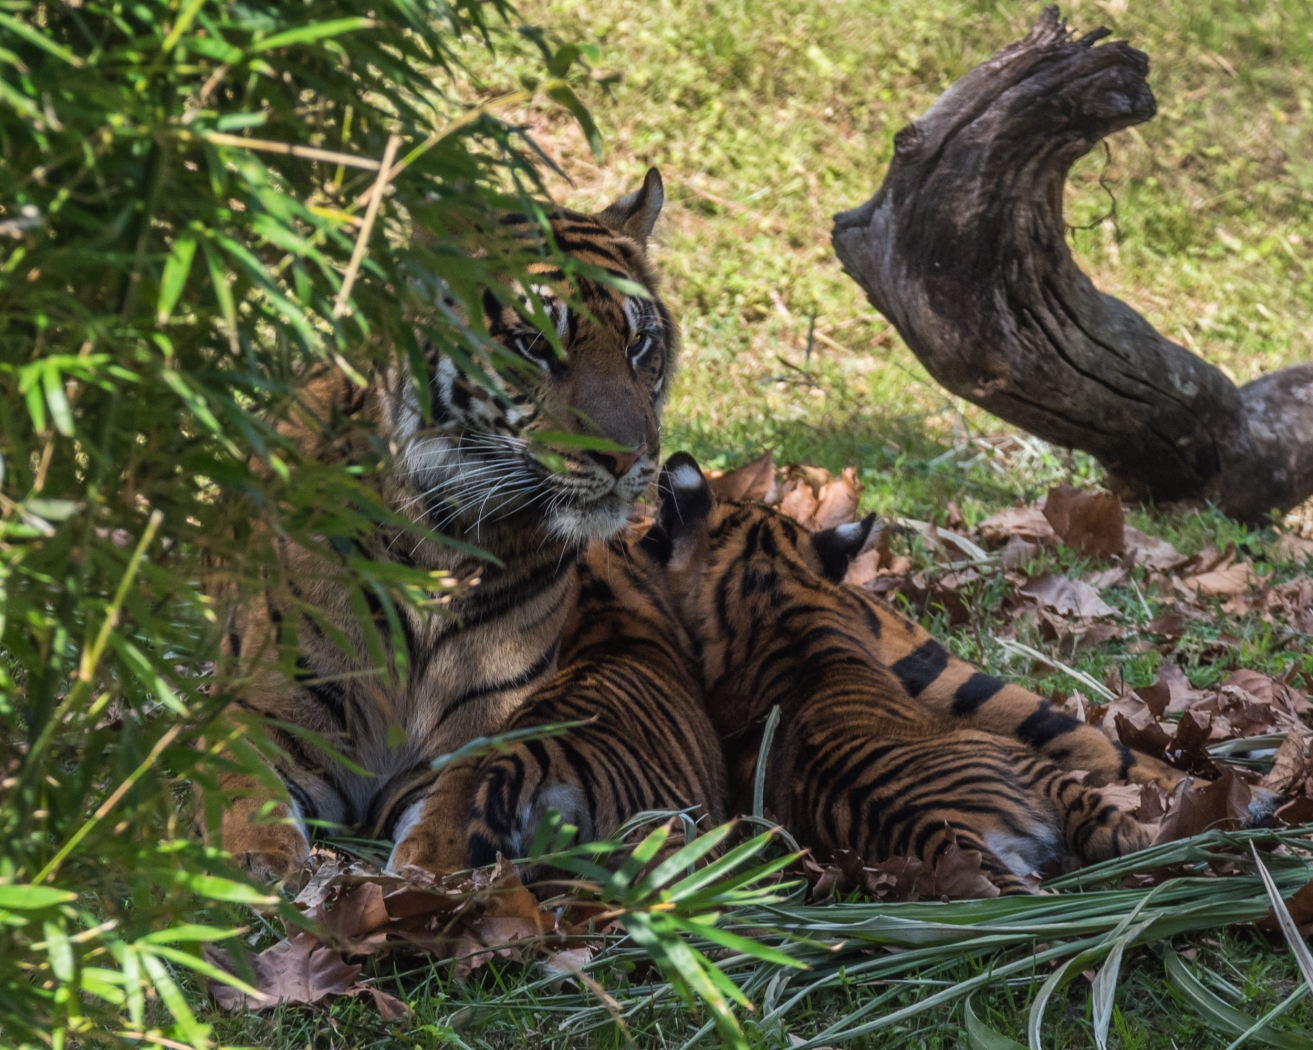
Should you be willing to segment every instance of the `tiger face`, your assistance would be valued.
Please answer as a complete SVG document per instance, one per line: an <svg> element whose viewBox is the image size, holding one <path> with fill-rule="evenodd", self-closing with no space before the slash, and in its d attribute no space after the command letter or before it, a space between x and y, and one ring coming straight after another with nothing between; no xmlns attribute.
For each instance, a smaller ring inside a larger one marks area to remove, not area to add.
<svg viewBox="0 0 1313 1050"><path fill-rule="evenodd" d="M492 374L493 392L463 374L449 357L438 355L431 363L431 423L421 424L419 412L411 412L401 459L410 489L422 503L432 528L466 533L477 542L494 522L542 524L549 536L572 545L613 534L625 525L635 500L649 487L659 464L659 413L675 362L677 335L669 313L657 297L656 281L646 257L646 244L663 204L663 184L656 169L649 170L642 187L594 216L559 210L551 219L557 244L573 258L647 290L641 296L577 273L569 278L574 303L556 294L566 277L548 261L529 268L543 282L534 288L555 325L561 352L512 305L485 291L484 308L490 336L528 363L516 371L519 383ZM605 448L587 450L545 438L535 443L535 434L561 433L605 440ZM544 442L553 454L541 455Z"/></svg>

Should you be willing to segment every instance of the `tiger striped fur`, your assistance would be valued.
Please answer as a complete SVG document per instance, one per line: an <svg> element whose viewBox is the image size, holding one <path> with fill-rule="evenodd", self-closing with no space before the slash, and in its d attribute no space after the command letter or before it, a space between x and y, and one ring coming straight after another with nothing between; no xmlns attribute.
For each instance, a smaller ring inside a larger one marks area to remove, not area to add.
<svg viewBox="0 0 1313 1050"><path fill-rule="evenodd" d="M507 729L589 720L558 737L521 743L484 761L470 809L468 828L470 864L491 864L498 856L523 858L543 815L552 808L579 831L579 842L607 838L629 818L648 810L689 810L705 830L724 820L726 787L720 742L702 705L698 671L687 636L675 615L658 569L636 544L619 539L593 545L580 568L580 594L564 633L560 672L519 710Z"/></svg>
<svg viewBox="0 0 1313 1050"><path fill-rule="evenodd" d="M496 563L388 531L337 555L404 564L470 581L479 578L438 614L425 617L408 607L395 610L406 651L377 668L358 624L362 607L377 619L386 643L388 614L368 591L352 593L330 556L284 543L281 585L235 614L229 633L229 656L241 661L250 682L239 706L263 718L284 756L275 769L291 801L273 806L272 821L253 819L270 808L271 791L255 780L230 774L221 782L237 799L222 816L223 846L262 878L280 878L298 869L308 854L307 821L323 821L394 841L390 867L417 866L441 873L464 866L464 820L475 763L454 764L435 777L429 763L478 736L497 732L533 692L556 673L558 640L577 591L575 551L591 538L614 535L658 470L660 407L677 348L676 331L657 294L645 247L664 200L661 179L653 168L641 188L594 217L560 210L550 218L557 245L577 261L647 289L642 296L576 273L569 280L577 309L564 296L564 275L548 257L531 267L563 352L558 354L512 305L485 294L488 328L493 338L523 357L533 381L517 384L493 375L497 396L462 375L449 358L428 350L430 421L424 420L408 369L397 366L358 391L338 373L318 377L303 390L294 432L309 454L332 460L356 453L334 435L365 430L391 451L382 494L394 511L496 556ZM585 451L563 444L553 467L539 461L527 440L535 430L604 436L620 451ZM344 767L278 722L312 731L330 741L364 771ZM295 639L294 680L273 654ZM507 225L529 237L534 227L525 217L511 217ZM344 418L368 427L340 427Z"/></svg>
<svg viewBox="0 0 1313 1050"><path fill-rule="evenodd" d="M679 613L700 653L707 707L718 732L734 747L778 704L782 718L768 761L766 800L779 820L805 844L823 853L853 848L870 862L908 854L932 864L955 840L962 848L980 850L985 875L1003 893L1030 892L1022 877L1050 859L1070 856L1089 863L1146 847L1148 831L1023 741L992 731L978 713L944 714L926 705L906 687L908 664L888 663L891 643L925 651L908 624L871 597L839 582L872 528L873 520L811 535L776 510L752 503L717 502L693 458L682 453L672 456L661 476L658 521L642 542L648 554L664 565ZM740 776L752 768L752 762L730 761Z"/></svg>

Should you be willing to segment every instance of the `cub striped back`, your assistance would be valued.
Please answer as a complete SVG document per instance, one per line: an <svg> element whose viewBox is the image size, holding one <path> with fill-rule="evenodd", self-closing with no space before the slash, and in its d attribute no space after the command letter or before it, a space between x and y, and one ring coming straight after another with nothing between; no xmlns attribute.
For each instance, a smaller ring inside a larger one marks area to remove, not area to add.
<svg viewBox="0 0 1313 1050"><path fill-rule="evenodd" d="M704 830L721 822L725 815L725 774L719 741L702 704L696 663L686 634L676 618L657 566L631 542L619 539L593 546L580 567L580 594L565 631L559 672L521 708L507 729L587 720L559 737L520 743L485 760L479 772L467 826L470 864L477 865L523 856L543 815L551 808L579 830L579 842L607 838L629 818L646 810L689 810Z"/></svg>
<svg viewBox="0 0 1313 1050"><path fill-rule="evenodd" d="M981 851L983 871L1000 892L1029 892L1021 877L1048 860L1068 855L1090 863L1148 845L1148 831L1016 737L990 732L975 713L944 714L921 702L934 676L913 695L905 683L923 657L903 655L927 652L914 624L838 581L868 536L874 519L810 535L790 519L760 504L716 502L693 458L681 453L670 458L660 478L661 503L656 524L642 544L664 566L679 613L700 652L707 707L722 738L741 741L730 763L740 778L754 767L741 753L756 726L779 704L782 719L768 758L767 801L780 821L802 842L826 854L847 847L872 862L910 853L932 864L953 844Z"/></svg>

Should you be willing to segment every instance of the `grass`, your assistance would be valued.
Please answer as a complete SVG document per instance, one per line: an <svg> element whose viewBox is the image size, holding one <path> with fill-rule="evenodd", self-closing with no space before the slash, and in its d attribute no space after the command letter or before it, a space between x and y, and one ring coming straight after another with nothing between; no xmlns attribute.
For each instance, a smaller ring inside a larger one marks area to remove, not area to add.
<svg viewBox="0 0 1313 1050"><path fill-rule="evenodd" d="M690 449L708 467L732 467L770 447L779 460L859 467L865 509L943 522L950 499L970 522L1065 478L1096 481L1099 468L1086 457L1038 446L1004 464L983 453L971 438L1009 432L999 421L942 391L841 271L829 247L830 216L873 193L892 152L892 135L966 69L1025 32L1039 5L938 0L606 0L528 0L523 12L561 35L601 46L601 67L622 73L611 100L591 98L610 156L599 169L576 127L543 110L519 115L569 179L552 185L562 203L593 210L636 185L648 165L661 167L668 200L655 251L667 301L683 328L683 367L667 409L665 447ZM1072 247L1099 287L1126 300L1158 327L1241 381L1313 356L1313 7L1294 0L1077 0L1063 9L1081 29L1104 23L1150 55L1159 117L1119 134L1076 167L1067 193ZM499 1047L575 1046L550 1015L481 1011L480 1004L507 993L531 998L516 967L492 966L462 989L431 967L384 963L378 974L416 1013L388 1027L359 1002L217 1021L224 1041L290 1050L304 1046ZM1124 1050L1201 1050L1231 1041L1185 1007L1165 979L1159 950L1129 952L1109 1045ZM1236 665L1313 674L1307 638L1283 639L1255 617L1225 618L1192 624L1179 652L1197 686L1215 681ZM1250 927L1174 939L1226 982L1255 1015L1281 1001L1299 978L1287 950ZM1131 522L1188 552L1233 542L1286 577L1300 569L1276 559L1272 531L1241 527L1206 509L1141 508ZM1073 687L1062 674L1037 674L990 642L1002 595L985 586L972 598L981 632L934 624L962 654L1044 691ZM928 980L900 986L850 982L812 997L789 1018L789 1031L805 1038L878 994L893 992L884 1012L924 999L939 987ZM899 1028L855 1040L861 1047L966 1047L961 1011L931 1010ZM1087 983L1081 978L1050 1008L1045 1046L1093 1047ZM1151 681L1159 656L1113 642L1082 654L1074 666L1099 678L1117 666L1131 685ZM1025 981L976 995L977 1014L1021 1040L1032 987ZM681 1046L692 1026L684 1009L668 1005L633 1018L628 1031L637 1046ZM510 89L521 66L512 50L468 76L471 96ZM1146 619L1130 587L1105 594L1136 622ZM962 958L931 979L953 982L974 974L977 963ZM1076 574L1087 567L1066 553L1046 556L1045 569ZM790 1046L783 1031L750 1030L754 1046ZM586 1046L624 1046L624 1038L613 1029L597 1032ZM1287 1017L1313 1028L1313 1009L1306 1000ZM1223 629L1241 641L1217 654L1209 644Z"/></svg>

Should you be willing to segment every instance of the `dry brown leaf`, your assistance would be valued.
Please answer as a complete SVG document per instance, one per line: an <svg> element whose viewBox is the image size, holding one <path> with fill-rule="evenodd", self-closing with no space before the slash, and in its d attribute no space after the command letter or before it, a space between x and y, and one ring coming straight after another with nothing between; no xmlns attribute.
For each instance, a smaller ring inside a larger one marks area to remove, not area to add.
<svg viewBox="0 0 1313 1050"><path fill-rule="evenodd" d="M1125 551L1124 560L1127 565L1136 565L1156 572L1169 572L1185 564L1189 559L1181 554L1168 542L1158 537L1150 536L1130 526L1125 526L1123 533Z"/></svg>
<svg viewBox="0 0 1313 1050"><path fill-rule="evenodd" d="M1184 613L1178 608L1174 607L1165 611L1150 621L1146 629L1151 633L1160 635L1172 641L1178 640L1184 635L1186 623Z"/></svg>
<svg viewBox="0 0 1313 1050"><path fill-rule="evenodd" d="M1150 686L1139 688L1135 691L1152 709L1156 717L1184 712L1190 710L1205 698L1205 693L1192 687L1178 664L1166 662L1160 665L1155 682Z"/></svg>
<svg viewBox="0 0 1313 1050"><path fill-rule="evenodd" d="M1304 826L1313 823L1313 799L1305 795L1300 795L1290 802L1282 806L1275 811L1273 818L1277 826L1286 827Z"/></svg>
<svg viewBox="0 0 1313 1050"><path fill-rule="evenodd" d="M315 1003L329 996L348 994L354 985L362 967L344 962L339 951L324 946L311 934L301 931L249 959L259 996L254 997L216 981L207 981L207 987L217 1004L225 1010L236 1011L244 1006L253 1010L269 1009L280 1003ZM223 952L213 951L208 954L212 962L234 974L237 970Z"/></svg>
<svg viewBox="0 0 1313 1050"><path fill-rule="evenodd" d="M1246 560L1183 578L1182 582L1187 592L1194 592L1206 597L1230 597L1242 595L1256 578L1251 563Z"/></svg>
<svg viewBox="0 0 1313 1050"><path fill-rule="evenodd" d="M1177 768L1194 775L1214 779L1220 776L1221 772L1205 749L1210 741L1211 719L1204 713L1186 712L1177 725L1176 732L1165 750L1166 760Z"/></svg>
<svg viewBox="0 0 1313 1050"><path fill-rule="evenodd" d="M319 907L308 913L311 917L318 919L322 933L331 944L344 945L364 938L389 922L390 914L384 902L384 889L375 882L364 882L348 890L329 908Z"/></svg>
<svg viewBox="0 0 1313 1050"><path fill-rule="evenodd" d="M1115 718L1115 727L1118 741L1126 746L1140 753L1155 757L1162 757L1171 739L1166 731L1154 720L1143 726L1136 726L1125 715L1117 714Z"/></svg>
<svg viewBox="0 0 1313 1050"><path fill-rule="evenodd" d="M368 986L368 990L372 997L375 1005L384 1021L395 1020L408 1015L411 1011L409 1005L400 999L372 986Z"/></svg>
<svg viewBox="0 0 1313 1050"><path fill-rule="evenodd" d="M855 520L859 499L859 488L855 468L847 467L838 478L832 480L822 487L818 495L818 504L814 513L816 529L826 529L851 522Z"/></svg>
<svg viewBox="0 0 1313 1050"><path fill-rule="evenodd" d="M1051 549L1058 547L1058 538L1040 505L1027 507L1021 506L1007 509L988 518L979 525L977 531L985 546L996 547L1005 544L1012 537L1016 536L1026 542Z"/></svg>
<svg viewBox="0 0 1313 1050"><path fill-rule="evenodd" d="M1123 628L1110 624L1094 624L1089 629L1076 635L1075 652L1081 652L1123 636L1124 632Z"/></svg>
<svg viewBox="0 0 1313 1050"><path fill-rule="evenodd" d="M833 479L833 475L826 469L822 467L804 464L795 466L790 469L792 473L801 479L812 488L814 494L818 496L823 487Z"/></svg>
<svg viewBox="0 0 1313 1050"><path fill-rule="evenodd" d="M1308 772L1308 761L1306 755L1306 745L1303 733L1296 729L1292 729L1275 753L1271 770L1261 778L1260 786L1282 795L1290 794L1296 786L1302 784Z"/></svg>
<svg viewBox="0 0 1313 1050"><path fill-rule="evenodd" d="M1227 767L1216 781L1198 789L1190 779L1183 782L1174 798L1174 805L1163 819L1155 844L1168 842L1198 834L1210 829L1235 830L1244 826L1248 818L1248 809L1252 796L1249 786Z"/></svg>
<svg viewBox="0 0 1313 1050"><path fill-rule="evenodd" d="M551 953L542 960L541 965L548 975L553 975L565 979L579 976L583 968L591 959L595 950L590 946L585 945Z"/></svg>
<svg viewBox="0 0 1313 1050"><path fill-rule="evenodd" d="M1103 601L1096 590L1082 581L1056 575L1045 575L1026 584L1018 593L1033 599L1041 606L1052 610L1060 615L1088 619L1116 615L1117 610Z"/></svg>
<svg viewBox="0 0 1313 1050"><path fill-rule="evenodd" d="M935 864L934 880L940 896L950 899L984 899L998 896L1000 891L985 875L981 867L982 855L978 850L962 850L954 841Z"/></svg>
<svg viewBox="0 0 1313 1050"><path fill-rule="evenodd" d="M1042 548L1038 544L1029 542L1018 535L1014 535L1008 538L1001 556L1002 567L1006 570L1020 570L1031 561L1039 556Z"/></svg>
<svg viewBox="0 0 1313 1050"><path fill-rule="evenodd" d="M1305 565L1308 559L1313 557L1313 540L1289 533L1283 533L1280 537L1277 546L1278 553L1287 560L1292 561L1301 566Z"/></svg>
<svg viewBox="0 0 1313 1050"><path fill-rule="evenodd" d="M763 500L769 492L775 479L775 471L772 451L768 451L746 465L709 479L710 488L720 500Z"/></svg>
<svg viewBox="0 0 1313 1050"><path fill-rule="evenodd" d="M1123 567L1116 567L1105 570L1084 575L1083 580L1095 589L1101 591L1108 588L1120 586L1126 582L1130 574L1128 569Z"/></svg>
<svg viewBox="0 0 1313 1050"><path fill-rule="evenodd" d="M806 528L811 529L815 527L815 515L819 504L809 484L799 482L787 491L779 505L780 512L794 519Z"/></svg>
<svg viewBox="0 0 1313 1050"><path fill-rule="evenodd" d="M1051 490L1046 499L1043 513L1062 542L1078 554L1088 557L1108 558L1121 552L1125 549L1124 516L1121 500L1116 495L1090 490L1078 490L1064 483Z"/></svg>
<svg viewBox="0 0 1313 1050"><path fill-rule="evenodd" d="M850 564L843 583L856 587L863 587L874 580L879 574L880 551L874 548L869 548L858 555Z"/></svg>
<svg viewBox="0 0 1313 1050"><path fill-rule="evenodd" d="M1268 704L1297 718L1313 710L1313 706L1302 692L1279 680L1255 670L1242 668L1234 671L1222 685L1243 689L1258 702Z"/></svg>

